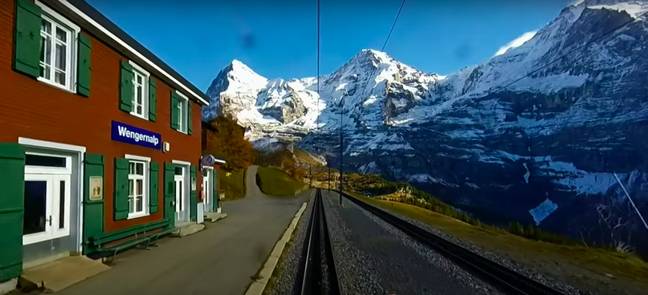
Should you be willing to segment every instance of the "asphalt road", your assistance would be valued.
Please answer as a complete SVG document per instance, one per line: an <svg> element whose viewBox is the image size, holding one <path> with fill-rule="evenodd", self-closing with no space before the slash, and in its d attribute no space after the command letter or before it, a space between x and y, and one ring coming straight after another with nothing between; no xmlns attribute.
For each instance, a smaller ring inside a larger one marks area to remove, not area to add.
<svg viewBox="0 0 648 295"><path fill-rule="evenodd" d="M138 294L242 294L246 289L300 206L304 200L312 195L312 191L306 191L296 198L272 198L264 196L257 187L255 181L256 167L250 167L247 173L247 192L245 198L223 203L223 212L229 214L227 218L216 223L209 224L205 230L196 234L182 238L165 238L158 242L159 247L144 250L132 249L118 256L111 270L84 281L60 292L68 295Z"/></svg>

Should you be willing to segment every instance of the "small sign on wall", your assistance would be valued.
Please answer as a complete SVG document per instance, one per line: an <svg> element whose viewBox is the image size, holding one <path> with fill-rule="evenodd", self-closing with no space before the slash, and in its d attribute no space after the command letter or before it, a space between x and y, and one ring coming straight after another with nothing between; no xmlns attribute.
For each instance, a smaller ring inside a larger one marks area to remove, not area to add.
<svg viewBox="0 0 648 295"><path fill-rule="evenodd" d="M99 176L90 176L89 179L89 200L92 201L99 201L103 200L103 177Z"/></svg>

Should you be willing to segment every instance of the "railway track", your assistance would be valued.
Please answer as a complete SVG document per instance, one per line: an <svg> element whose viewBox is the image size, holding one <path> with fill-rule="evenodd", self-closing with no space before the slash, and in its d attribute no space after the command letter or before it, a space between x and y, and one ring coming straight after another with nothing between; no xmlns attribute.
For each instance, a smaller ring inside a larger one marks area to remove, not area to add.
<svg viewBox="0 0 648 295"><path fill-rule="evenodd" d="M347 194L343 193L342 195L349 200L405 233L414 239L431 248L447 258L470 273L480 278L499 290L507 294L526 294L530 295L541 294L564 294L554 289L521 274L481 256L463 247L451 242L394 215Z"/></svg>
<svg viewBox="0 0 648 295"><path fill-rule="evenodd" d="M294 287L294 294L340 294L335 266L324 209L321 190L317 188L308 226L301 259Z"/></svg>

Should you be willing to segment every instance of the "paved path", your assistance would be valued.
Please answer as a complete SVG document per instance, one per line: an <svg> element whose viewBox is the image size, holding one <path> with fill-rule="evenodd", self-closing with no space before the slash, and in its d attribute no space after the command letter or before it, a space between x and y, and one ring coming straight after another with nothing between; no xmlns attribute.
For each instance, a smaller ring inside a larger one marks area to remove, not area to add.
<svg viewBox="0 0 648 295"><path fill-rule="evenodd" d="M98 295L109 294L242 294L250 283L277 241L305 199L313 195L312 191L303 192L298 198L271 198L262 195L255 182L256 167L250 167L247 172L246 197L238 200L223 202L223 210L229 217L216 223L210 223L204 231L182 238L165 238L158 243L159 247L148 250L132 249L118 256L112 269L60 292L60 294Z"/></svg>

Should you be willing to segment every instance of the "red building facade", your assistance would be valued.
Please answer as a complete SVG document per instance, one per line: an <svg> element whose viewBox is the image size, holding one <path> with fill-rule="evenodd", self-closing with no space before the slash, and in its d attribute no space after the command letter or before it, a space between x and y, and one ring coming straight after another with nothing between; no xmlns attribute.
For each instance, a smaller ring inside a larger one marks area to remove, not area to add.
<svg viewBox="0 0 648 295"><path fill-rule="evenodd" d="M207 96L83 1L9 0L0 2L0 78L4 90L0 100L0 226L0 282L17 277L24 266L34 265L69 253L98 254L115 249L135 236L144 237L166 233L181 224L195 222L197 204L202 181L200 169L201 141L201 106L207 103Z"/></svg>

